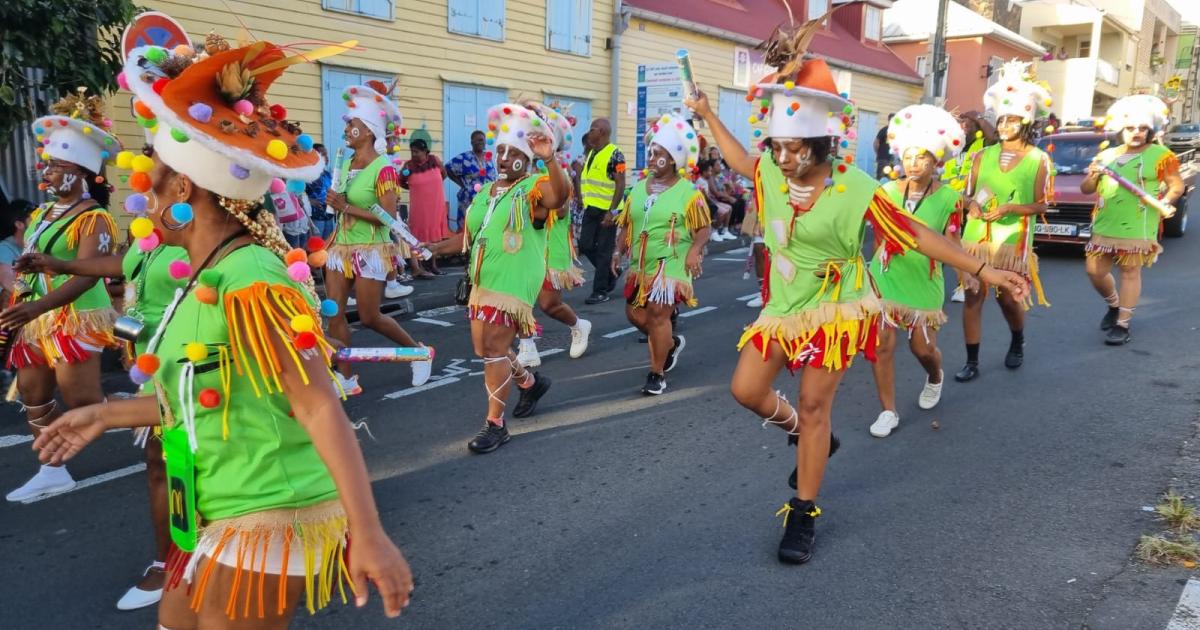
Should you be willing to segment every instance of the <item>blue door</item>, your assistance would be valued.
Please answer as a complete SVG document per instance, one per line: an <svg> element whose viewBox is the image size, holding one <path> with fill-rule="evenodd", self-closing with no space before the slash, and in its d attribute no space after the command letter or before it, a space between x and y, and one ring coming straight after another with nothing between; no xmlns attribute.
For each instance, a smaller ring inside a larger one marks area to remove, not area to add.
<svg viewBox="0 0 1200 630"><path fill-rule="evenodd" d="M576 120L573 130L571 146L569 150L569 159L573 161L577 159L581 159L584 153L582 136L589 130L592 121L591 110L591 101L559 96L547 95L546 99L547 103L558 101L560 105L567 108L567 114Z"/></svg>
<svg viewBox="0 0 1200 630"><path fill-rule="evenodd" d="M751 127L749 120L751 103L745 101L746 93L742 91L719 88L718 117L725 126L740 143L749 150L753 144L751 140Z"/></svg>
<svg viewBox="0 0 1200 630"><path fill-rule="evenodd" d="M855 157L857 166L868 174L874 177L876 168L876 157L873 145L874 140L878 131L878 113L860 110L858 116L857 144L855 151Z"/></svg>
<svg viewBox="0 0 1200 630"><path fill-rule="evenodd" d="M487 110L492 106L508 101L507 90L471 85L447 83L444 85L443 106L443 117L444 140L442 158L443 162L448 162L457 155L470 150L470 134L476 130L486 131L487 121ZM448 179L445 182L446 199L449 203L451 228L457 229L456 220L458 187Z"/></svg>

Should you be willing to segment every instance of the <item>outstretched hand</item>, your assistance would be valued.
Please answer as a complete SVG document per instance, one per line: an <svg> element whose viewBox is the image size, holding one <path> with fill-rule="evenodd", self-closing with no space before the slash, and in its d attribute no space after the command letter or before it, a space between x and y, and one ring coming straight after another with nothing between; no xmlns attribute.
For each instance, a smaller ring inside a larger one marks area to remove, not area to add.
<svg viewBox="0 0 1200 630"><path fill-rule="evenodd" d="M368 602L368 582L373 583L383 601L385 613L388 617L398 617L409 603L413 589L411 570L401 552L380 528L376 533L357 537L352 531L349 555L351 578L357 606L362 607Z"/></svg>
<svg viewBox="0 0 1200 630"><path fill-rule="evenodd" d="M63 273L64 261L48 255L40 253L31 253L20 256L13 264L14 271L27 274L48 272L56 274Z"/></svg>
<svg viewBox="0 0 1200 630"><path fill-rule="evenodd" d="M979 274L980 280L1007 292L1017 301L1021 301L1029 295L1029 285L1027 280L1019 274L1009 271L1000 270L987 266Z"/></svg>
<svg viewBox="0 0 1200 630"><path fill-rule="evenodd" d="M82 449L102 435L106 429L100 410L102 403L69 410L41 431L33 443L33 450L37 451L39 460L44 464L59 465L77 455Z"/></svg>
<svg viewBox="0 0 1200 630"><path fill-rule="evenodd" d="M527 139L531 150L534 154L534 156L544 161L548 164L554 156L554 140L548 135L541 133L534 133L529 135Z"/></svg>

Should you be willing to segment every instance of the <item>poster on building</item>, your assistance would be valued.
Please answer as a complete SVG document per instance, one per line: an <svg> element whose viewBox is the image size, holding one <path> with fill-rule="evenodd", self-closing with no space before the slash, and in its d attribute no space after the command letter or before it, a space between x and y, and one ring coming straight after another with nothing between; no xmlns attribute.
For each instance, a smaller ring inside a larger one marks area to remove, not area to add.
<svg viewBox="0 0 1200 630"><path fill-rule="evenodd" d="M637 96L637 143L636 147L637 157L636 166L639 171L645 166L645 155L646 149L644 136L648 127L648 121L654 120L666 113L680 113L683 109L683 90L676 61L662 63L638 65Z"/></svg>
<svg viewBox="0 0 1200 630"><path fill-rule="evenodd" d="M734 58L733 79L734 87L747 90L752 82L756 82L774 70L765 63L762 51L739 47L734 48Z"/></svg>

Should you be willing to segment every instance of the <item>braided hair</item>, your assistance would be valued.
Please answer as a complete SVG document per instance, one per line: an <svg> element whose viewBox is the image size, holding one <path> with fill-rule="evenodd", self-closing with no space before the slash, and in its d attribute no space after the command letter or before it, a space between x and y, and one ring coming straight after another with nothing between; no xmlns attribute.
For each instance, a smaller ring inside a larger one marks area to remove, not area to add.
<svg viewBox="0 0 1200 630"><path fill-rule="evenodd" d="M228 198L215 194L218 205L239 221L250 234L255 243L271 251L283 260L292 248L286 239L273 213L265 210L261 200L241 200ZM320 301L313 278L310 275L302 284L315 304Z"/></svg>

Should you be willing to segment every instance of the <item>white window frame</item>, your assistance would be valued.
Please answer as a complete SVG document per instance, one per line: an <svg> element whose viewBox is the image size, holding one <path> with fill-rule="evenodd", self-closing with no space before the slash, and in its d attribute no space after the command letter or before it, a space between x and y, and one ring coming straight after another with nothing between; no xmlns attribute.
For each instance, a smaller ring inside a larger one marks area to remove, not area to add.
<svg viewBox="0 0 1200 630"><path fill-rule="evenodd" d="M987 78L987 87L990 87L998 81L1000 68L1004 64L1004 59L1001 57L992 55L989 59L988 66L993 70Z"/></svg>
<svg viewBox="0 0 1200 630"><path fill-rule="evenodd" d="M389 15L385 17L371 14L350 8L339 6L332 6L336 4L357 4L358 0L321 0L321 6L323 10L352 15L383 21L391 22L395 22L395 0L388 0L389 8Z"/></svg>
<svg viewBox="0 0 1200 630"><path fill-rule="evenodd" d="M863 27L864 39L877 43L881 43L883 27L882 24L882 11L877 7L869 4L864 7L864 25ZM870 33L872 25L874 28L874 34ZM874 19L871 18L874 13Z"/></svg>
<svg viewBox="0 0 1200 630"><path fill-rule="evenodd" d="M806 3L806 21L817 19L829 11L832 0L808 0ZM819 8L821 10L814 10Z"/></svg>
<svg viewBox="0 0 1200 630"><path fill-rule="evenodd" d="M586 52L580 52L571 47L574 45L574 33L569 39L569 48L563 49L552 46L551 25L551 21L549 17L551 10L550 5L552 0L546 0L545 22L546 26L545 37L545 47L548 51L572 55L580 57L591 57L592 42L592 36L594 28L591 18L594 8L592 0L568 0L578 5L586 3L586 11L588 18L588 22L589 32L584 36L586 49Z"/></svg>
<svg viewBox="0 0 1200 630"><path fill-rule="evenodd" d="M1081 58L1086 58L1090 57L1092 42L1090 38L1088 39L1082 39L1077 42L1077 56ZM1087 54L1084 53L1086 46Z"/></svg>
<svg viewBox="0 0 1200 630"><path fill-rule="evenodd" d="M482 27L484 19L481 15L477 22L478 32L470 32L461 30L457 30L452 27L453 8L448 0L446 4L447 10L447 32L453 34L482 39L490 41L504 42L506 38L506 21L503 16L505 16L507 8L505 4L505 0L481 0L481 2L496 3L501 4L500 13L502 17L499 26L499 35L495 37L484 34Z"/></svg>

